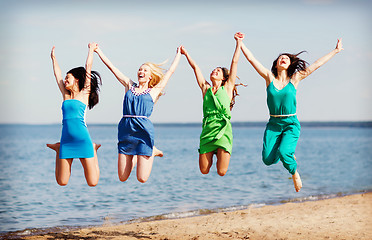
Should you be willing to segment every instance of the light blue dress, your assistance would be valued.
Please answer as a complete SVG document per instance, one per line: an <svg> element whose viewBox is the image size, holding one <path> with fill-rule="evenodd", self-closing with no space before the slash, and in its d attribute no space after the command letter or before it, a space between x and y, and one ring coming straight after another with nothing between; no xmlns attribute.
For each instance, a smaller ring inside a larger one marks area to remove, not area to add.
<svg viewBox="0 0 372 240"><path fill-rule="evenodd" d="M154 141L154 127L151 121L148 119L152 114L154 103L150 94L151 88L148 88L147 90L140 94L136 92L133 85L126 93L123 102L123 116L118 126L118 150L119 154L132 155L152 156Z"/></svg>
<svg viewBox="0 0 372 240"><path fill-rule="evenodd" d="M81 158L90 158L94 157L94 153L93 144L85 122L85 117L87 106L79 100L71 99L65 100L62 104L62 111L63 115L62 126L62 133L60 143L60 150L59 157L60 159Z"/></svg>

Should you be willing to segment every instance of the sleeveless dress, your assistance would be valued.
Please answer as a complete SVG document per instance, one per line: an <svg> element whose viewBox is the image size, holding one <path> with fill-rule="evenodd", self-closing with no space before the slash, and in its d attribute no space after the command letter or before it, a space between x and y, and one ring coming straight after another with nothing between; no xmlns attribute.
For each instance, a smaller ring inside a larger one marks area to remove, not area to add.
<svg viewBox="0 0 372 240"><path fill-rule="evenodd" d="M231 154L232 148L233 137L232 132L232 128L230 120L231 119L230 104L231 101L224 87L225 86L221 86L214 95L211 86L207 91L204 97L203 102L203 120L202 131L200 137L200 144L199 153L201 154L211 152L216 152L218 148L223 149Z"/></svg>
<svg viewBox="0 0 372 240"><path fill-rule="evenodd" d="M265 164L269 165L277 163L279 160L282 161L284 167L293 175L297 168L297 163L294 157L295 151L300 134L301 127L296 115L296 110L297 106L296 95L297 91L291 81L281 90L277 89L272 81L267 88L267 103L269 110L271 116L268 123L267 123L264 135L262 157ZM286 115L293 115L291 116L284 116Z"/></svg>
<svg viewBox="0 0 372 240"><path fill-rule="evenodd" d="M60 150L59 157L60 159L81 158L90 158L94 157L94 153L93 144L85 122L85 118L87 106L82 102L78 100L74 99L65 100L62 104L62 111L63 115L62 126L62 133L60 143Z"/></svg>
<svg viewBox="0 0 372 240"><path fill-rule="evenodd" d="M150 94L151 88L149 88L142 93L137 93L135 90L135 86L131 86L129 90L126 93L123 102L123 116L118 126L118 150L119 154L152 156L154 141L154 127L151 121L148 119L152 114L154 103Z"/></svg>

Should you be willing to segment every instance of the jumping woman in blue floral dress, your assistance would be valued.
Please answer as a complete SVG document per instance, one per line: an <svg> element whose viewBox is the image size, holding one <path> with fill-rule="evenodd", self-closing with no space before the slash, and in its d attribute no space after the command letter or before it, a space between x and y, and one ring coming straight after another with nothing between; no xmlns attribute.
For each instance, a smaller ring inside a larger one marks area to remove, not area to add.
<svg viewBox="0 0 372 240"><path fill-rule="evenodd" d="M118 174L120 181L126 181L129 177L132 170L137 164L137 177L138 181L145 183L149 178L155 156L162 156L163 153L154 146L154 127L149 118L153 110L153 106L157 101L171 76L174 72L180 60L180 48L178 48L175 58L168 71L164 74L160 65L148 62L141 65L137 73L138 84L135 83L118 70L103 53L98 46L95 50L103 62L112 72L125 89L125 94L123 102L123 115L118 126Z"/></svg>

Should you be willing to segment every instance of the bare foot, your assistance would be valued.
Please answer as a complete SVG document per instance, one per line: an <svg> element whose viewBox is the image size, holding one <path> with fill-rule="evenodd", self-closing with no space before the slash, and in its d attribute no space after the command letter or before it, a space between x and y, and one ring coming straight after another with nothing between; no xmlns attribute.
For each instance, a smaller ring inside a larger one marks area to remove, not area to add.
<svg viewBox="0 0 372 240"><path fill-rule="evenodd" d="M154 156L163 157L163 152L162 151L158 149L154 146L153 148L153 152Z"/></svg>
<svg viewBox="0 0 372 240"><path fill-rule="evenodd" d="M96 152L101 146L101 144L99 144L93 143L93 146Z"/></svg>
<svg viewBox="0 0 372 240"><path fill-rule="evenodd" d="M294 185L296 192L299 192L302 187L302 183L299 173L296 171L294 175L292 175L292 180L293 178Z"/></svg>
<svg viewBox="0 0 372 240"><path fill-rule="evenodd" d="M59 150L60 144L58 141L57 143L53 144L46 144L47 147L51 148L51 149L56 151Z"/></svg>

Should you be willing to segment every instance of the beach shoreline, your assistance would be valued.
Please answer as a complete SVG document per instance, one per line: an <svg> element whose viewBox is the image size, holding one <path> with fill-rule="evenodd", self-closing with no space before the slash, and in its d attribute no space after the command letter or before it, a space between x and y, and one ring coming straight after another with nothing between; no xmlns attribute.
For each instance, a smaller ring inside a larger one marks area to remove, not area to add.
<svg viewBox="0 0 372 240"><path fill-rule="evenodd" d="M122 224L112 224L108 222L100 226L67 229L63 231L47 231L33 235L8 235L8 238L29 239L133 239L192 239L196 240L213 239L372 239L372 192L363 193L318 200L312 200L301 202L290 202L278 205L266 205L262 207L250 207L246 209L233 211L224 211L203 215L173 219L142 221L132 221ZM1 239L7 239L5 234Z"/></svg>

